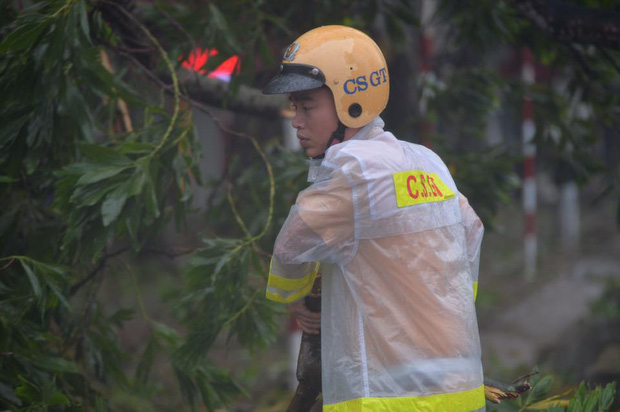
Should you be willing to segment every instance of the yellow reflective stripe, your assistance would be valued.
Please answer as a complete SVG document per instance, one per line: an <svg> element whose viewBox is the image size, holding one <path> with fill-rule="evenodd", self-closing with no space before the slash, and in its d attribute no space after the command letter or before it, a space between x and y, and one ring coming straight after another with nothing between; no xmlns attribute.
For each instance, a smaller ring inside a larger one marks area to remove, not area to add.
<svg viewBox="0 0 620 412"><path fill-rule="evenodd" d="M310 292L313 286L314 282L311 282L308 286L286 297L282 297L279 293L275 292L270 292L267 288L266 293L266 297L270 300L281 303L289 303L293 302L306 295Z"/></svg>
<svg viewBox="0 0 620 412"><path fill-rule="evenodd" d="M308 284L312 285L317 274L319 270L320 262L315 263L315 268L308 274L300 278L291 279L276 275L272 274L273 258L270 264L270 268L268 282L268 287L275 287L284 290L290 291L299 289L307 287Z"/></svg>
<svg viewBox="0 0 620 412"><path fill-rule="evenodd" d="M399 172L393 174L393 179L398 208L402 207L424 203L441 202L455 197L455 193L441 180L437 173L430 173L419 170L411 170L407 171Z"/></svg>
<svg viewBox="0 0 620 412"><path fill-rule="evenodd" d="M473 282L474 301L476 301L477 297L478 287L478 281L474 281L476 282Z"/></svg>
<svg viewBox="0 0 620 412"><path fill-rule="evenodd" d="M268 282L266 293L266 297L271 300L282 303L290 303L308 294L311 290L320 267L320 263L316 262L313 270L309 273L301 278L295 279L286 278L272 273L273 257L270 266ZM284 296L276 291L269 291L270 288L275 289L279 289L283 291L293 291L295 292L287 296Z"/></svg>
<svg viewBox="0 0 620 412"><path fill-rule="evenodd" d="M414 397L376 398L360 398L340 403L323 406L323 412L365 412L378 411L382 412L395 411L408 411L443 412L447 411L454 412L465 412L478 410L485 406L484 387L482 386L474 389L460 392L437 394L433 395Z"/></svg>

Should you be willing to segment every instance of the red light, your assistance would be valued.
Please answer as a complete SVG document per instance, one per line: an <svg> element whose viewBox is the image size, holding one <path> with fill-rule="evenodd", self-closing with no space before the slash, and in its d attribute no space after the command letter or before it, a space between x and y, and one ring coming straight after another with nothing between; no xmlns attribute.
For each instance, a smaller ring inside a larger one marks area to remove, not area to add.
<svg viewBox="0 0 620 412"><path fill-rule="evenodd" d="M209 73L203 68L207 62L209 57L217 55L218 51L215 49L202 49L198 48L191 52L186 60L182 62L182 67L191 70L198 72L203 75L207 75L207 77L217 79L225 82L229 82L233 73L238 73L240 70L240 61L239 57L235 55L227 59Z"/></svg>

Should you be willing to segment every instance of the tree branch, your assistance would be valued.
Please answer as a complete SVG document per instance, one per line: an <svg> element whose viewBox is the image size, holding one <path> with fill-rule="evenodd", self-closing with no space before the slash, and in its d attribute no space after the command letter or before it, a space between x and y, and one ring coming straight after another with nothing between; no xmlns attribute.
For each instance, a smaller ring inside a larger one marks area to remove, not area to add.
<svg viewBox="0 0 620 412"><path fill-rule="evenodd" d="M183 69L179 72L180 82L180 88L185 91L183 98L194 105L198 104L215 106L240 113L262 116L268 118L279 118L282 110L287 104L286 96L269 96L262 94L261 90L242 85L233 92L229 91L229 84L218 80L208 78L191 71ZM120 53L131 60L144 71L147 76L157 82L159 86L170 92L172 88L170 76L153 72L154 62L156 58L156 50L152 47L136 25L127 15L129 1L118 0L114 2L107 0L100 0L98 6L101 10L104 17L111 25L127 47L123 48L107 44L108 47Z"/></svg>
<svg viewBox="0 0 620 412"><path fill-rule="evenodd" d="M263 95L261 91L241 85L234 96L228 96L228 84L201 76L196 73L185 71L180 77L180 88L188 93L181 92L180 97L193 106L210 115L211 111L206 105L211 105L224 108L235 112L261 116L268 118L279 118L288 101L286 95L270 96ZM129 59L141 69L147 77L168 93L172 93L172 86L166 76L160 76L147 67L131 53L123 49L108 44L108 47Z"/></svg>
<svg viewBox="0 0 620 412"><path fill-rule="evenodd" d="M593 45L620 50L620 13L607 10L601 10L572 4L557 0L510 0L519 13L541 30L557 40L564 42L570 42Z"/></svg>
<svg viewBox="0 0 620 412"><path fill-rule="evenodd" d="M87 283L97 276L96 275L104 268L106 263L108 259L119 255L130 249L128 248L122 248L117 251L104 255L97 263L94 268L90 271L88 275L83 278L72 285L69 290L69 296L72 296Z"/></svg>
<svg viewBox="0 0 620 412"><path fill-rule="evenodd" d="M182 85L193 100L201 103L214 106L241 113L261 116L271 118L279 118L283 109L287 104L287 97L284 95L269 96L263 94L261 90L242 85L233 94L229 90L229 84L202 76L195 75L191 76L183 76Z"/></svg>
<svg viewBox="0 0 620 412"><path fill-rule="evenodd" d="M170 259L174 259L180 256L190 254L197 250L196 248L175 248L163 249L151 247L149 248L144 248L143 251L146 252L165 256Z"/></svg>

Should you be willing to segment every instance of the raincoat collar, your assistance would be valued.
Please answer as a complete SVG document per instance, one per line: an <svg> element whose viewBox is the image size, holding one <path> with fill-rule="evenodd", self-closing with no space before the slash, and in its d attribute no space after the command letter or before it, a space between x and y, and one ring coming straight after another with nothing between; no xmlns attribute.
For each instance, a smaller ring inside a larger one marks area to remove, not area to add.
<svg viewBox="0 0 620 412"><path fill-rule="evenodd" d="M366 125L357 132L350 140L369 140L373 138L379 134L383 132L384 122L380 117L376 117L375 119ZM324 159L308 159L309 168L307 182L314 182L317 177L319 169L323 160Z"/></svg>
<svg viewBox="0 0 620 412"><path fill-rule="evenodd" d="M376 117L374 120L366 125L355 134L350 140L368 140L373 138L383 131L383 128L385 125L384 121L379 117Z"/></svg>
<svg viewBox="0 0 620 412"><path fill-rule="evenodd" d="M311 183L315 181L318 175L319 170L323 160L322 158L320 159L311 159L307 160L309 166L308 173L307 182L311 182Z"/></svg>

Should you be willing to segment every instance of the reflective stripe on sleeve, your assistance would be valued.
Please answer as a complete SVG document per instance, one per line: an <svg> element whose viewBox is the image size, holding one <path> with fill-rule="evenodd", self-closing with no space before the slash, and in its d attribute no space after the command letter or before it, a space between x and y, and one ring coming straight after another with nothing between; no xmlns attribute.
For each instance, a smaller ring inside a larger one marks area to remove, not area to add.
<svg viewBox="0 0 620 412"><path fill-rule="evenodd" d="M266 296L270 300L282 303L290 303L304 296L309 293L313 285L320 266L320 262L317 262L311 272L300 278L289 278L272 274L273 260L271 261Z"/></svg>
<svg viewBox="0 0 620 412"><path fill-rule="evenodd" d="M478 410L485 407L484 386L481 386L467 391L412 397L360 398L334 404L323 406L323 411L328 412L351 412L392 411L413 411L438 412L450 411L451 412L466 412Z"/></svg>
<svg viewBox="0 0 620 412"><path fill-rule="evenodd" d="M473 282L473 290L474 302L475 302L477 298L478 286L478 281L474 281L476 282Z"/></svg>

